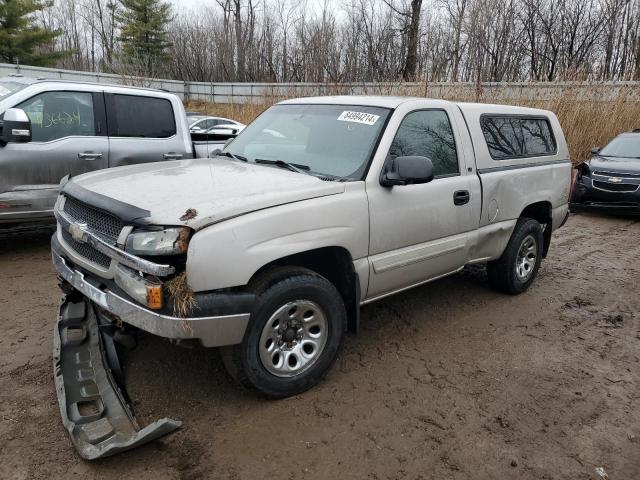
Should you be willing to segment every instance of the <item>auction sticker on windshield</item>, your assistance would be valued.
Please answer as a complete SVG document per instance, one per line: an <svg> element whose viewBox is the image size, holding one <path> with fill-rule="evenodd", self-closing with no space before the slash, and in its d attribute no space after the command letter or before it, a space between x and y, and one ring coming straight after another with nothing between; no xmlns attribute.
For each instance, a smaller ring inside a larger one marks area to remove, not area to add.
<svg viewBox="0 0 640 480"><path fill-rule="evenodd" d="M363 112L347 111L343 111L338 118L339 121L353 122L360 123L368 125L374 125L381 116Z"/></svg>

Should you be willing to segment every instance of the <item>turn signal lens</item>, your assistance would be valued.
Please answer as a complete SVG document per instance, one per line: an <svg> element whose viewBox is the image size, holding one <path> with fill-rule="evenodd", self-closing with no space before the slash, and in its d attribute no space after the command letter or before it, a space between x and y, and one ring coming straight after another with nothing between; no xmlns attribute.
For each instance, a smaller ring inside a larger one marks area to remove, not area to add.
<svg viewBox="0 0 640 480"><path fill-rule="evenodd" d="M155 285L146 287L147 293L147 306L152 309L161 309L163 306L163 293L161 285Z"/></svg>
<svg viewBox="0 0 640 480"><path fill-rule="evenodd" d="M116 268L114 279L116 284L129 295L139 303L155 310L162 308L164 304L162 284L156 277L146 277L142 276L133 270L118 264Z"/></svg>

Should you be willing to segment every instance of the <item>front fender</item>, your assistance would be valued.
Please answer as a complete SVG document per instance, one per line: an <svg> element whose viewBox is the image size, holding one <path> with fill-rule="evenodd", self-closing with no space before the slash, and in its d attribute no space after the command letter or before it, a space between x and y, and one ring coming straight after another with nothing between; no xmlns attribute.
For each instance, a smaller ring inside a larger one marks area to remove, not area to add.
<svg viewBox="0 0 640 480"><path fill-rule="evenodd" d="M260 268L274 261L287 256L324 247L341 247L346 249L354 260L364 258L368 255L369 229L368 204L363 182L355 182L347 185L345 193L286 204L254 212L213 225L197 232L191 239L187 259L187 279L194 292L214 290L245 285Z"/></svg>

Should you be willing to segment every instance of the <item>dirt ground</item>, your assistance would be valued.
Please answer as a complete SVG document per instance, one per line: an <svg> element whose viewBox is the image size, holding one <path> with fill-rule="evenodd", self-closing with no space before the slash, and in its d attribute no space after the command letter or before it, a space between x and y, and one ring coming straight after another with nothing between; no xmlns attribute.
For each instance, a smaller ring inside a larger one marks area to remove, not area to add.
<svg viewBox="0 0 640 480"><path fill-rule="evenodd" d="M640 220L578 215L554 236L551 250L533 287L523 296L511 297L490 291L482 274L462 273L384 300L363 309L361 333L349 337L335 366L323 383L305 394L281 401L265 401L231 383L215 350L181 348L149 335L124 359L128 388L142 424L166 416L183 420L183 428L169 437L124 454L88 464L77 457L61 424L53 384L51 358L52 330L59 294L49 258L47 229L34 234L5 234L0 241L0 479L76 478L137 479L347 479L599 479L595 469L602 466L611 480L640 479Z"/></svg>

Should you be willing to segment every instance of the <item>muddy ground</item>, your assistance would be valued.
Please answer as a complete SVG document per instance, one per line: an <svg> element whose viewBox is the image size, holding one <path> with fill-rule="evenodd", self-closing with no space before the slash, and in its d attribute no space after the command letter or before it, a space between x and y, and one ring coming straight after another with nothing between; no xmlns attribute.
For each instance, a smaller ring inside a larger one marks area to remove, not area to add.
<svg viewBox="0 0 640 480"><path fill-rule="evenodd" d="M184 421L184 427L171 436L128 453L88 464L77 457L61 424L52 380L51 335L59 295L49 258L47 229L34 234L4 234L0 246L0 479L76 478L197 479L319 478L353 479L597 479L596 468L602 466L612 480L640 479L640 221L579 214L558 232L535 285L524 296L510 297L489 290L482 275L463 273L395 296L363 309L361 334L349 337L334 369L320 386L302 395L282 401L266 401L234 385L227 376L215 350L185 349L148 335L125 359L128 388L142 424L167 415Z"/></svg>

